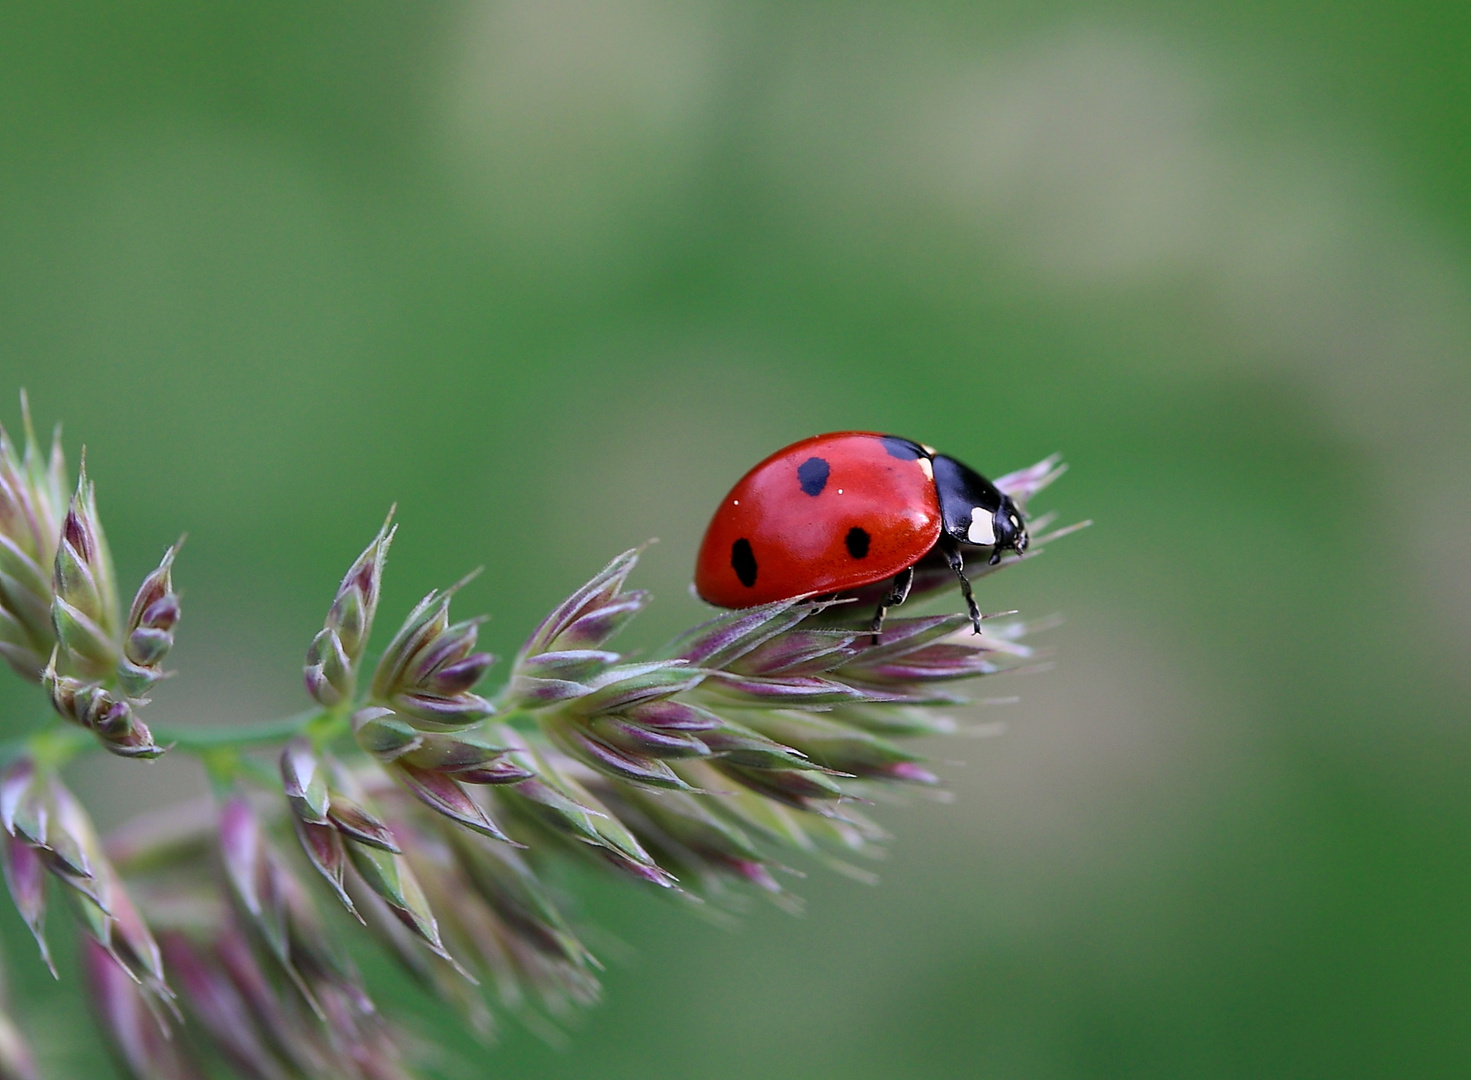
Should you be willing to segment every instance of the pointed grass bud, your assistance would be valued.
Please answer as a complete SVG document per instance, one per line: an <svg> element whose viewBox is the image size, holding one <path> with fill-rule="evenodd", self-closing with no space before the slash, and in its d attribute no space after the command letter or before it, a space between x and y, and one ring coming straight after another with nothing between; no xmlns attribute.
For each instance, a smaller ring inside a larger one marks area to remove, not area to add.
<svg viewBox="0 0 1471 1080"><path fill-rule="evenodd" d="M997 478L993 484L1022 508L1039 491L1048 486L1061 476L1067 469L1060 454L1054 454L1027 468Z"/></svg>
<svg viewBox="0 0 1471 1080"><path fill-rule="evenodd" d="M619 871L638 880L666 888L674 888L678 884L675 876L659 865L651 854L645 849L631 830L604 806L584 791L580 795L585 798L597 815L592 821L599 840L592 850Z"/></svg>
<svg viewBox="0 0 1471 1080"><path fill-rule="evenodd" d="M549 614L530 636L518 656L517 663L544 653L570 651L597 650L648 604L648 593L639 590L624 592L623 588L643 549L632 549L620 555Z"/></svg>
<svg viewBox="0 0 1471 1080"><path fill-rule="evenodd" d="M489 844L464 833L451 833L450 838L458 865L479 896L516 935L544 954L581 968L596 964L591 955L579 940L522 855L506 846Z"/></svg>
<svg viewBox="0 0 1471 1080"><path fill-rule="evenodd" d="M90 679L101 680L111 678L120 659L118 599L111 557L96 509L94 484L87 477L84 460L78 484L63 522L54 562L52 617L61 651L71 669Z"/></svg>
<svg viewBox="0 0 1471 1080"><path fill-rule="evenodd" d="M816 708L861 701L891 701L890 695L867 691L837 680L813 676L800 676L766 679L740 675L728 672L714 672L701 688L701 695L710 699L750 707L779 708Z"/></svg>
<svg viewBox="0 0 1471 1080"><path fill-rule="evenodd" d="M646 729L669 733L697 734L717 730L725 723L721 718L708 710L685 702L671 699L664 699L633 704L618 711L617 715Z"/></svg>
<svg viewBox="0 0 1471 1080"><path fill-rule="evenodd" d="M470 691L493 662L491 655L474 651L481 618L451 625L448 612L452 596L465 581L447 590L431 592L415 607L381 657L373 681L371 698L390 708L412 726L429 731L444 731L470 725L493 715L491 703Z"/></svg>
<svg viewBox="0 0 1471 1080"><path fill-rule="evenodd" d="M325 765L308 739L299 736L288 743L281 753L280 766L284 789L292 814L292 823L302 850L313 867L328 883L339 900L351 914L358 915L343 885L347 860L343 837L330 817L330 796Z"/></svg>
<svg viewBox="0 0 1471 1080"><path fill-rule="evenodd" d="M294 815L303 822L314 825L330 824L352 840L392 852L400 850L388 827L363 805L363 796L349 773L334 760L324 757L304 738L297 738L288 743L280 759L283 786Z"/></svg>
<svg viewBox="0 0 1471 1080"><path fill-rule="evenodd" d="M661 759L703 756L707 751L698 738L684 731L660 730L656 724L642 725L627 714L656 707L699 685L707 674L679 659L610 666L584 683L561 683L567 690L559 708L545 710L539 714L543 729L565 753L597 771L629 783L669 789L685 789L688 785ZM545 686L551 681L530 679L523 675L511 687L525 691L531 683L540 681ZM532 707L524 698L521 704Z"/></svg>
<svg viewBox="0 0 1471 1080"><path fill-rule="evenodd" d="M750 769L815 769L819 767L807 760L801 752L777 742L735 722L725 721L720 728L703 734L701 739L721 761Z"/></svg>
<svg viewBox="0 0 1471 1080"><path fill-rule="evenodd" d="M124 628L123 656L118 668L119 679L125 692L132 697L138 698L164 675L160 665L174 644L174 631L180 616L179 598L173 591L171 575L172 565L182 543L182 539L167 550L158 568L147 576L135 596Z"/></svg>
<svg viewBox="0 0 1471 1080"><path fill-rule="evenodd" d="M262 932L273 952L282 958L287 954L286 935L287 911L279 894L278 874L255 813L243 796L236 796L227 801L220 813L219 836L221 858L226 877L244 913Z"/></svg>
<svg viewBox="0 0 1471 1080"><path fill-rule="evenodd" d="M628 753L657 758L675 759L707 756L710 752L708 745L694 734L639 724L623 716L594 717L587 725L587 732L591 737Z"/></svg>
<svg viewBox="0 0 1471 1080"><path fill-rule="evenodd" d="M693 665L710 669L723 669L778 635L794 628L805 619L829 605L799 600L785 600L725 613L688 631L666 647L666 653L680 657Z"/></svg>
<svg viewBox="0 0 1471 1080"><path fill-rule="evenodd" d="M155 1004L171 1002L172 995L164 981L159 953L153 938L104 853L86 811L58 779L40 774L30 762L24 760L11 764L0 777L0 810L8 835L5 856L5 876L16 905L34 936L48 967L51 963L43 932L45 901L43 869L60 882L64 897L84 928L145 990Z"/></svg>
<svg viewBox="0 0 1471 1080"><path fill-rule="evenodd" d="M156 744L147 725L137 718L130 703L119 699L100 685L59 674L57 670L58 653L54 650L46 669L42 673L41 681L55 709L64 718L95 733L108 751L122 757L151 759L161 756L167 749Z"/></svg>
<svg viewBox="0 0 1471 1080"><path fill-rule="evenodd" d="M787 711L765 713L753 711L747 718L748 723L766 735L799 751L814 763L836 772L872 779L889 779L932 784L938 781L933 775L917 765L921 758L880 737L818 715Z"/></svg>
<svg viewBox="0 0 1471 1080"><path fill-rule="evenodd" d="M779 893L783 891L773 876L764 857L744 831L709 808L705 801L696 796L682 793L656 794L628 790L621 792L620 815L630 822L647 843L689 873L725 875L754 885L766 892Z"/></svg>
<svg viewBox="0 0 1471 1080"><path fill-rule="evenodd" d="M466 783L515 783L531 775L505 758L507 750L470 737L444 733L421 733L384 708L371 707L360 711L354 718L354 729L360 746L378 759L392 778L431 809L458 824L492 838L509 842L508 838L462 785Z"/></svg>
<svg viewBox="0 0 1471 1080"><path fill-rule="evenodd" d="M373 847L349 843L348 853L352 866L365 886L388 906L394 917L434 954L454 962L442 941L437 920L416 877L403 856Z"/></svg>
<svg viewBox="0 0 1471 1080"><path fill-rule="evenodd" d="M168 965L179 981L191 1020L202 1026L214 1047L238 1075L249 1080L284 1080L288 1073L271 1048L270 1039L261 1029L248 1001L232 981L227 971L209 951L178 931L163 935L161 946Z"/></svg>
<svg viewBox="0 0 1471 1080"><path fill-rule="evenodd" d="M160 950L147 924L110 863L102 863L101 873L107 880L112 920L108 942L113 953L138 980L154 1001L172 1007L174 994L165 981Z"/></svg>
<svg viewBox="0 0 1471 1080"><path fill-rule="evenodd" d="M608 651L587 649L583 650L567 650L543 653L518 660L517 673L528 678L579 681L592 678L620 659L620 654Z"/></svg>
<svg viewBox="0 0 1471 1080"><path fill-rule="evenodd" d="M88 815L78 800L56 778L52 778L49 791L51 806L48 829L48 846L42 854L54 876L66 887L65 895L97 943L103 947L144 990L152 1006L171 1003L173 995L165 983L159 949L150 931L105 854Z"/></svg>
<svg viewBox="0 0 1471 1080"><path fill-rule="evenodd" d="M55 978L56 972L45 937L46 876L44 863L33 845L13 834L5 837L4 874L9 891L18 911L32 934L44 962Z"/></svg>
<svg viewBox="0 0 1471 1080"><path fill-rule="evenodd" d="M474 737L449 733L422 733L415 744L394 756L403 763L416 769L448 775L463 783L476 784L510 784L529 778L533 773L508 758L509 748L494 745Z"/></svg>
<svg viewBox="0 0 1471 1080"><path fill-rule="evenodd" d="M386 824L357 801L334 790L329 807L329 817L333 825L350 841L390 853L399 853L400 847Z"/></svg>
<svg viewBox="0 0 1471 1080"><path fill-rule="evenodd" d="M623 710L644 702L662 700L692 688L704 678L705 672L689 666L682 658L608 667L582 682L529 675L523 670L514 675L511 684L512 696L521 707L533 710L575 701L574 711L584 716Z"/></svg>
<svg viewBox="0 0 1471 1080"><path fill-rule="evenodd" d="M423 744L423 734L411 725L398 717L391 709L370 705L354 714L352 723L355 737L359 747L382 762L392 761Z"/></svg>
<svg viewBox="0 0 1471 1080"><path fill-rule="evenodd" d="M431 809L459 825L486 836L509 843L509 838L490 818L464 787L452 775L414 767L401 759L385 767L392 777Z"/></svg>
<svg viewBox="0 0 1471 1080"><path fill-rule="evenodd" d="M188 1055L181 1041L172 1039L155 1012L145 992L110 952L94 942L87 941L82 944L82 959L88 992L95 1013L122 1067L136 1080L204 1080L206 1074Z"/></svg>
<svg viewBox="0 0 1471 1080"><path fill-rule="evenodd" d="M916 699L926 697L923 688L926 684L971 678L1000 671L1007 656L1028 657L1030 650L987 634L979 635L973 633L965 616L953 616L889 620L880 643L863 649L841 668L839 677L875 690L880 688Z"/></svg>
<svg viewBox="0 0 1471 1080"><path fill-rule="evenodd" d="M303 1015L296 997L281 989L262 967L248 937L233 920L228 920L213 936L211 951L229 990L236 994L262 1033L269 1037L272 1047L289 1066L279 1074L266 1074L266 1080L285 1080L302 1076L352 1076L351 1071L333 1067L333 1054L325 1038L324 1013L313 1010L314 1016ZM166 960L173 966L176 954L170 951L170 942L164 942ZM193 1009L195 1016L208 1027L210 1022ZM240 1038L239 1028L232 1031L231 1038ZM315 997L306 999L309 1006Z"/></svg>
<svg viewBox="0 0 1471 1080"><path fill-rule="evenodd" d="M284 791L294 813L299 819L312 824L322 825L328 823L329 794L326 768L309 740L302 736L289 741L281 753L280 766Z"/></svg>
<svg viewBox="0 0 1471 1080"><path fill-rule="evenodd" d="M758 794L790 807L826 816L835 815L837 804L845 797L841 788L831 777L814 770L755 769L716 759L713 767L730 779Z"/></svg>
<svg viewBox="0 0 1471 1080"><path fill-rule="evenodd" d="M157 745L150 731L143 722L129 712L117 714L109 724L99 724L96 729L105 749L119 757L148 760L162 756L168 748Z"/></svg>
<svg viewBox="0 0 1471 1080"><path fill-rule="evenodd" d="M635 878L668 888L676 884L675 878L657 864L629 829L569 774L568 766L575 767L575 763L536 752L513 732L505 728L503 735L508 744L514 748L516 760L534 774L532 779L496 790L496 801L516 815L534 823L556 835L588 847L617 869Z"/></svg>
<svg viewBox="0 0 1471 1080"><path fill-rule="evenodd" d="M688 788L687 784L668 764L648 754L621 748L593 734L583 725L565 717L553 716L543 722L543 728L558 746L568 755L599 772L631 785L680 790Z"/></svg>
<svg viewBox="0 0 1471 1080"><path fill-rule="evenodd" d="M37 680L55 643L52 609L53 595L52 578L66 499L66 472L58 434L54 437L49 458L42 455L33 430L24 394L21 395L25 448L20 452L0 426L0 654L24 679Z"/></svg>
<svg viewBox="0 0 1471 1080"><path fill-rule="evenodd" d="M352 697L356 687L356 672L370 633L380 594L382 575L388 551L397 528L391 525L391 511L374 539L355 561L340 584L324 625L309 647L304 668L304 677L308 693L322 705L331 707Z"/></svg>
<svg viewBox="0 0 1471 1080"><path fill-rule="evenodd" d="M109 882L102 870L105 861L101 856L101 847L90 819L79 802L54 776L44 780L46 804L46 828L44 842L37 846L49 869L69 887L94 899L103 910L110 915L112 904L109 894Z"/></svg>
<svg viewBox="0 0 1471 1080"><path fill-rule="evenodd" d="M343 836L333 825L312 823L293 816L292 821L301 848L315 870L320 874L349 913L360 918L345 888L345 872L347 865L347 853Z"/></svg>
<svg viewBox="0 0 1471 1080"><path fill-rule="evenodd" d="M363 915L364 925L377 942L422 989L460 1014L478 1039L485 1043L493 1034L494 1022L472 975L452 959L429 951L414 931L407 927L389 905L366 886L359 876L349 880L354 902ZM462 895L466 890L461 888L454 890ZM442 895L435 898L438 902L447 898Z"/></svg>
<svg viewBox="0 0 1471 1080"><path fill-rule="evenodd" d="M361 918L343 878L342 854L364 885L390 907L396 918L437 954L449 958L439 935L436 921L391 829L368 807L366 796L348 771L334 762L318 762L304 741L294 741L283 756L282 767L288 789L303 793L291 800L303 849L316 868L327 879L349 911ZM318 830L323 826L302 816L297 806L309 817L316 816L321 803L315 793L308 799L314 781L301 784L302 777L315 777L324 765L331 773L324 816L343 841L340 848ZM444 806L433 808L466 824L483 825L490 835L501 835L472 802L469 809L435 786L429 792L444 799ZM455 789L468 802L462 788Z"/></svg>
<svg viewBox="0 0 1471 1080"><path fill-rule="evenodd" d="M705 671L691 667L682 659L620 665L609 669L588 684L589 693L578 697L573 708L576 713L584 716L625 711L646 704L662 701L694 688L705 678Z"/></svg>
<svg viewBox="0 0 1471 1080"><path fill-rule="evenodd" d="M47 776L36 769L29 759L21 758L7 766L0 778L0 817L9 836L29 846L46 867L80 880L93 878L93 866L89 858L87 845L90 835L90 827L83 818L78 820L79 808L69 799L57 807L55 789ZM25 907L21 898L16 897L18 906Z"/></svg>
<svg viewBox="0 0 1471 1080"><path fill-rule="evenodd" d="M0 822L8 834L38 846L46 845L48 808L45 799L45 785L33 763L28 757L21 757L7 765L0 774Z"/></svg>
<svg viewBox="0 0 1471 1080"><path fill-rule="evenodd" d="M318 915L307 893L267 839L253 808L245 798L236 795L222 807L219 825L219 851L229 889L244 922L319 1017L325 1016L319 994L324 984L355 986L354 979L327 947Z"/></svg>
<svg viewBox="0 0 1471 1080"><path fill-rule="evenodd" d="M708 710L673 699L662 699L629 705L616 713L593 717L586 722L588 734L603 742L633 754L656 758L675 759L702 757L712 752L703 735L720 729L725 722Z"/></svg>
<svg viewBox="0 0 1471 1080"><path fill-rule="evenodd" d="M778 634L728 664L729 670L735 674L766 678L810 676L829 671L847 662L857 651L855 644L864 635L857 631L837 629L812 629L798 628Z"/></svg>
<svg viewBox="0 0 1471 1080"><path fill-rule="evenodd" d="M307 691L320 704L331 707L350 697L355 688L355 675L353 665L341 647L340 640L328 629L322 629L308 647L303 677Z"/></svg>
<svg viewBox="0 0 1471 1080"><path fill-rule="evenodd" d="M968 615L958 614L909 618L891 618L886 621L879 643L873 643L870 635L859 637L857 649L844 668L845 675L864 671L875 665L889 662L970 628L971 624Z"/></svg>
<svg viewBox="0 0 1471 1080"><path fill-rule="evenodd" d="M69 667L89 679L101 680L111 676L119 661L119 652L107 631L99 624L59 596L53 602L53 619L59 645Z"/></svg>
<svg viewBox="0 0 1471 1080"><path fill-rule="evenodd" d="M514 856L514 852L462 832L451 835L418 832L408 846L418 875L439 915L447 940L452 940L491 975L507 1008L520 1012L523 991L534 991L551 1012L562 1012L569 1002L586 1003L596 999L598 985L591 969L597 966L563 924L553 908L543 911L535 906L536 879L523 877L516 885L505 881L511 865L525 866L515 859L502 863L492 861L499 854ZM448 1003L465 1011L472 1025L485 1023L483 1007L466 1009L464 980L449 980L442 963L423 964L419 949L405 959L429 977L426 985ZM477 882L466 867L471 848L483 857L473 864L484 880ZM501 902L499 907L487 898L487 887ZM518 891L517 884L531 886L525 891Z"/></svg>
<svg viewBox="0 0 1471 1080"><path fill-rule="evenodd" d="M845 673L854 679L880 686L915 686L934 682L967 679L998 672L1002 669L994 654L984 648L977 648L960 642L942 643L929 645L887 662L869 663L849 669Z"/></svg>

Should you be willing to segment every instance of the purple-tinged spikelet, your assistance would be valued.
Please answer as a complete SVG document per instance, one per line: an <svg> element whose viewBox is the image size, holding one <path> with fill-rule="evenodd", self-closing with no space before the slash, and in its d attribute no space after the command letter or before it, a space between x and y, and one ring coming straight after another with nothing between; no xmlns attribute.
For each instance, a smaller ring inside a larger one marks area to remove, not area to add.
<svg viewBox="0 0 1471 1080"><path fill-rule="evenodd" d="M61 656L69 669L84 678L100 682L114 676L120 658L118 600L111 556L96 508L95 487L87 476L84 460L76 489L63 522L54 562L52 616Z"/></svg>
<svg viewBox="0 0 1471 1080"><path fill-rule="evenodd" d="M155 1009L172 1001L155 940L104 851L82 803L56 778L22 757L0 773L0 817L6 832L5 875L13 900L34 936L46 964L52 965L44 934L45 906L45 873L57 880L73 913L98 946L111 954L131 979L140 985Z"/></svg>
<svg viewBox="0 0 1471 1080"><path fill-rule="evenodd" d="M393 510L373 540L350 567L338 588L323 628L313 640L307 652L304 675L308 693L322 705L330 707L352 697L356 687L357 669L371 631L379 599L383 569L396 529L392 524Z"/></svg>
<svg viewBox="0 0 1471 1080"><path fill-rule="evenodd" d="M491 655L474 650L481 618L450 624L449 616L450 601L463 582L447 590L431 592L414 608L384 652L375 672L369 699L389 709L411 726L426 731L452 731L484 720L495 712L489 701L471 692L495 660Z"/></svg>
<svg viewBox="0 0 1471 1080"><path fill-rule="evenodd" d="M118 674L122 687L129 696L138 698L165 675L160 666L174 644L174 631L180 617L180 604L172 584L172 566L183 540L167 549L157 569L147 576L136 594L123 630L123 656L118 666Z"/></svg>
<svg viewBox="0 0 1471 1080"><path fill-rule="evenodd" d="M136 1080L204 1080L206 1073L188 1054L181 1042L172 1038L154 1010L146 994L115 956L94 941L83 942L82 963L94 1012L121 1067Z"/></svg>
<svg viewBox="0 0 1471 1080"><path fill-rule="evenodd" d="M22 394L25 449L19 450L0 426L0 654L23 679L37 680L54 645L55 632L52 620L52 575L66 502L66 470L57 430L48 456L41 453Z"/></svg>

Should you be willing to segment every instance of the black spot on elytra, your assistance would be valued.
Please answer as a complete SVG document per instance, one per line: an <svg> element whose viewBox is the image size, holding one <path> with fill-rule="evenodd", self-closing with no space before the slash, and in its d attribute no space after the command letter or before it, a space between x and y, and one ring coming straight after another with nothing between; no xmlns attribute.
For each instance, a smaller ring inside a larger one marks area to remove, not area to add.
<svg viewBox="0 0 1471 1080"><path fill-rule="evenodd" d="M811 457L799 466L797 472L800 485L803 492L810 496L816 497L824 490L830 474L830 467L827 461L819 457Z"/></svg>
<svg viewBox="0 0 1471 1080"><path fill-rule="evenodd" d="M745 537L735 541L732 546L731 565L741 583L747 587L753 587L757 579L758 568L750 542Z"/></svg>
<svg viewBox="0 0 1471 1080"><path fill-rule="evenodd" d="M881 441L889 455L898 459L911 461L927 456L921 447L909 440L894 436L882 436Z"/></svg>
<svg viewBox="0 0 1471 1080"><path fill-rule="evenodd" d="M870 545L870 536L864 529L855 526L849 530L845 538L845 544L850 556L856 559L864 559L868 553Z"/></svg>

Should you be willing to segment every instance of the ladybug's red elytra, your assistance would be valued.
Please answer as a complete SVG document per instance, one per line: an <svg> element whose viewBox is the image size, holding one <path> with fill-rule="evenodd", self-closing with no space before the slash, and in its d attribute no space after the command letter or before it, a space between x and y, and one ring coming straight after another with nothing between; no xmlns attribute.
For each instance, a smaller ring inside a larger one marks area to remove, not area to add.
<svg viewBox="0 0 1471 1080"><path fill-rule="evenodd" d="M695 588L701 598L720 607L738 608L798 597L845 593L893 579L871 622L874 635L880 631L887 608L905 601L913 583L916 564L935 553L958 577L969 615L979 633L980 614L964 571L964 551L980 551L995 565L1007 549L1024 554L1029 538L1021 512L1010 498L964 463L902 437L866 432L839 432L810 437L776 452L751 469L728 494L710 521L696 561Z"/></svg>

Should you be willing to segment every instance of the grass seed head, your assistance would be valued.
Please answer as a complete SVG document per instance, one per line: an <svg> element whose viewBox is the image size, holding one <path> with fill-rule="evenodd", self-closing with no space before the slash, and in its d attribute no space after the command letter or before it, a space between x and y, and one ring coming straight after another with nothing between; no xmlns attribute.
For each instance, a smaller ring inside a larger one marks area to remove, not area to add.
<svg viewBox="0 0 1471 1080"><path fill-rule="evenodd" d="M849 860L876 856L889 838L860 808L877 791L939 781L907 738L953 732L967 686L1032 661L1024 623L987 622L976 635L966 614L890 618L876 636L867 601L793 599L717 615L634 663L606 646L650 600L626 585L641 552L625 551L553 610L527 638L498 693L477 692L494 659L478 649L479 619L451 620L454 587L429 593L404 619L367 681L359 679L395 528L388 520L347 571L305 659L305 684L320 710L291 723L279 749L280 784L271 803L246 794L257 778L236 745L204 753L220 791L218 819L119 841L125 881L46 754L14 756L0 774L4 876L45 958L46 879L54 877L87 940L83 957L99 1019L126 1070L152 1079L228 1074L273 1080L322 1075L361 1080L408 1078L412 1042L377 1011L316 904L339 902L385 950L483 1039L493 1032L492 1003L536 1026L598 996L597 965L544 873L552 859L571 856L663 890L726 903L753 892L793 906L780 878L794 852L865 881L872 875ZM171 547L121 617L110 559L85 468L68 505L59 445L43 462L28 424L24 453L0 431L0 654L26 677L39 680L58 713L124 757L162 753L138 715L172 645L179 616ZM1061 473L1051 458L996 482L1020 507ZM164 1024L175 1003L164 973L181 987L193 1037L168 1040ZM25 1076L25 1063L0 1014L0 1075ZM1034 556L1045 536L1024 555L972 567L974 578ZM954 580L918 566L916 593ZM50 754L74 743L56 734L34 744ZM289 825L302 855L277 846Z"/></svg>

